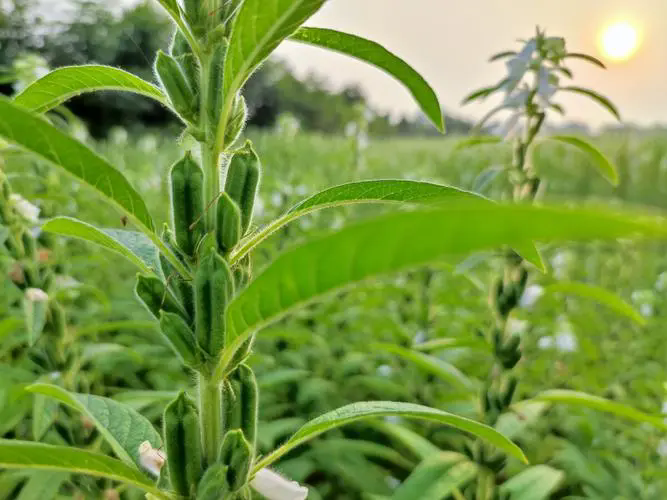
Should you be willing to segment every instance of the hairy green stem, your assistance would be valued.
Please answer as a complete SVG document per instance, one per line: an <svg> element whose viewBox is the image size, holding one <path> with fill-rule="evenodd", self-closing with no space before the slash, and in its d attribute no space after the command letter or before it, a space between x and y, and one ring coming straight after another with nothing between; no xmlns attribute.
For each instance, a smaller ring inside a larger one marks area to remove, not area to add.
<svg viewBox="0 0 667 500"><path fill-rule="evenodd" d="M202 447L206 463L210 465L216 462L218 453L218 449L222 441L223 422L222 421L222 394L220 384L206 378L200 373L198 383L198 396L200 427L202 442Z"/></svg>

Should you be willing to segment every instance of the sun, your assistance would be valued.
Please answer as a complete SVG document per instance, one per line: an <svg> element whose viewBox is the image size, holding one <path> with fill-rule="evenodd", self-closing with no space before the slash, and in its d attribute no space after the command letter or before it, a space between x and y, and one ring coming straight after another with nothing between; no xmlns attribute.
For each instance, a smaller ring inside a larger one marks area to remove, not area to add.
<svg viewBox="0 0 667 500"><path fill-rule="evenodd" d="M635 54L639 46L640 42L639 32L635 26L629 22L625 21L620 21L609 25L603 30L600 40L600 45L603 53L608 59L619 61L627 60Z"/></svg>

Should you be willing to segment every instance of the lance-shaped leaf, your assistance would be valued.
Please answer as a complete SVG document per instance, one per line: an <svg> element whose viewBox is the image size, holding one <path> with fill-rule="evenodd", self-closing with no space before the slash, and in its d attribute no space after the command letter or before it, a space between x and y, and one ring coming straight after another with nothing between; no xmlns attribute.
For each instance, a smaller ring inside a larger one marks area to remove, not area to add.
<svg viewBox="0 0 667 500"><path fill-rule="evenodd" d="M280 255L267 267L230 303L227 313L230 340L249 331L254 331L276 320L297 307L302 306L334 290L373 277L410 268L450 256L459 256L518 242L539 241L550 242L574 240L614 239L635 236L665 238L667 231L664 219L634 213L622 214L590 208L533 207L522 205L499 205L467 201L453 204L444 209L427 209L393 213L360 222L315 238ZM224 365L233 349L229 349L221 358L220 365Z"/></svg>
<svg viewBox="0 0 667 500"><path fill-rule="evenodd" d="M255 465L254 472L268 466L293 449L325 432L344 425L370 418L395 416L441 423L471 434L484 440L511 455L525 462L527 461L520 448L501 434L490 427L475 421L433 408L415 404L383 401L352 403L322 415L312 420L299 429L288 441L262 459Z"/></svg>
<svg viewBox="0 0 667 500"><path fill-rule="evenodd" d="M565 87L561 87L560 90L575 93L586 96L590 98L595 101L602 106L611 114L618 120L621 121L621 117L619 112L616 106L606 97L592 90L585 88L574 86L569 86Z"/></svg>
<svg viewBox="0 0 667 500"><path fill-rule="evenodd" d="M607 180L614 186L618 185L619 179L618 173L616 168L605 155L589 142L575 136L557 135L547 137L548 140L560 142L574 147L586 154L590 158L594 165Z"/></svg>
<svg viewBox="0 0 667 500"><path fill-rule="evenodd" d="M503 143L503 139L499 136L485 135L478 136L474 136L468 137L457 142L453 149L454 152L473 147L479 146L490 145L494 145Z"/></svg>
<svg viewBox="0 0 667 500"><path fill-rule="evenodd" d="M237 93L252 73L270 54L281 42L292 34L309 18L321 8L326 0L245 0L234 19L225 60L223 85L225 96L218 133L220 140L224 140L224 133Z"/></svg>
<svg viewBox="0 0 667 500"><path fill-rule="evenodd" d="M468 390L472 390L476 385L476 383L451 364L434 356L417 351L409 349L393 344L374 343L369 346L373 350L377 349L392 353L406 360L415 364L420 370L434 375L458 387Z"/></svg>
<svg viewBox="0 0 667 500"><path fill-rule="evenodd" d="M135 468L131 467L116 459L85 450L63 446L55 446L39 443L0 439L0 468L13 469L27 469L61 471L88 475L122 482L134 486L163 500L170 500L172 497L161 491L155 486L154 482Z"/></svg>
<svg viewBox="0 0 667 500"><path fill-rule="evenodd" d="M117 68L99 65L86 65L59 68L49 73L31 84L14 98L14 102L34 112L42 113L54 108L73 97L84 93L98 91L125 91L143 95L166 105L163 93L159 88L130 73Z"/></svg>
<svg viewBox="0 0 667 500"><path fill-rule="evenodd" d="M551 494L555 492L565 478L565 474L561 471L545 465L536 465L525 470L514 476L503 484L500 488L501 493L509 494L512 500L544 500L551 498Z"/></svg>
<svg viewBox="0 0 667 500"><path fill-rule="evenodd" d="M435 205L462 200L483 200L489 203L493 202L477 194L451 186L426 182L393 179L385 180L379 179L353 182L331 187L313 195L294 206L288 212L242 242L238 249L233 252L230 259L232 266L258 245L285 225L303 216L318 210L348 205L368 203L385 203ZM529 262L539 269L544 271L544 265L537 249L531 244L521 244L518 248L519 253Z"/></svg>
<svg viewBox="0 0 667 500"><path fill-rule="evenodd" d="M290 39L339 52L364 61L385 71L397 79L407 87L425 114L440 131L444 132L445 128L442 112L437 96L433 90L422 76L404 61L396 56L381 45L375 42L353 35L329 29L304 27L298 30Z"/></svg>
<svg viewBox="0 0 667 500"><path fill-rule="evenodd" d="M545 291L551 293L561 293L590 299L604 305L612 310L633 320L641 325L645 325L647 320L631 305L612 292L597 286L583 283L573 282L557 282L545 287Z"/></svg>
<svg viewBox="0 0 667 500"><path fill-rule="evenodd" d="M70 175L96 190L107 202L122 212L155 244L182 276L189 277L189 273L174 254L169 250L155 233L153 221L143 199L122 174L105 160L87 147L51 125L40 117L11 102L5 98L0 98L0 136L10 142L54 165L61 168Z"/></svg>
<svg viewBox="0 0 667 500"><path fill-rule="evenodd" d="M536 400L584 407L608 413L635 421L648 423L662 430L667 430L667 423L664 418L647 414L630 406L586 393L568 390L553 389L540 393L532 399Z"/></svg>
<svg viewBox="0 0 667 500"><path fill-rule="evenodd" d="M453 465L451 458L448 454L436 454L421 462L391 496L391 500L440 500L448 497L454 490L462 487L469 482L476 476L478 469L476 464L469 462L458 463Z"/></svg>
<svg viewBox="0 0 667 500"><path fill-rule="evenodd" d="M117 456L125 463L132 466L139 466L139 445L145 441L149 441L154 448L159 448L161 444L161 438L147 419L130 407L108 398L86 394L71 393L57 386L45 384L34 384L25 389L31 392L51 397L72 408L82 413L92 420L98 430L107 441Z"/></svg>
<svg viewBox="0 0 667 500"><path fill-rule="evenodd" d="M373 428L385 434L415 455L419 459L423 460L432 455L443 453L438 447L416 432L406 427L399 424L386 421L376 421L368 424ZM443 452L452 456L452 462L464 460L467 456L453 452Z"/></svg>
<svg viewBox="0 0 667 500"><path fill-rule="evenodd" d="M57 217L48 221L42 226L42 230L48 232L80 239L96 244L121 255L126 258L144 272L149 273L155 273L159 267L156 247L152 243L144 234L132 231L112 229L99 229L85 222L70 217Z"/></svg>
<svg viewBox="0 0 667 500"><path fill-rule="evenodd" d="M62 484L69 479L70 475L68 473L60 471L42 471L31 474L28 480L22 487L18 496L13 498L17 500L53 500L57 495ZM3 492L0 489L0 499Z"/></svg>
<svg viewBox="0 0 667 500"><path fill-rule="evenodd" d="M564 58L570 58L583 60L591 63L603 69L606 69L606 65L603 62L596 58L587 54L581 53L569 53L564 56Z"/></svg>

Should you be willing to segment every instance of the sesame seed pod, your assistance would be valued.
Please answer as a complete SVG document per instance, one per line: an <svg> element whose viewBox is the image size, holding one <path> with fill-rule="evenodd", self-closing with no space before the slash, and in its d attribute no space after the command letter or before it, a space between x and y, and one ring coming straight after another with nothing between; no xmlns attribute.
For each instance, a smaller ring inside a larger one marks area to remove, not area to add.
<svg viewBox="0 0 667 500"><path fill-rule="evenodd" d="M193 256L197 244L204 234L204 222L202 216L204 209L204 200L203 196L204 184L204 175L202 170L192 157L189 152L184 157L173 165L170 172L172 216L175 236L178 247L188 256Z"/></svg>
<svg viewBox="0 0 667 500"><path fill-rule="evenodd" d="M241 430L237 429L228 431L224 437L220 448L219 457L220 462L228 467L227 472L227 478L232 491L239 490L247 483L254 454L250 443L245 439L244 434Z"/></svg>
<svg viewBox="0 0 667 500"><path fill-rule="evenodd" d="M217 211L216 218L217 228L216 235L219 250L224 254L226 254L233 249L241 238L241 213L239 208L235 202L231 199L227 193L223 192L217 202Z"/></svg>
<svg viewBox="0 0 667 500"><path fill-rule="evenodd" d="M189 320L186 312L158 277L138 274L135 288L135 292L137 296L153 316L158 320L160 310L181 315L184 319Z"/></svg>
<svg viewBox="0 0 667 500"><path fill-rule="evenodd" d="M159 49L154 68L155 66L155 72L175 111L187 122L196 122L197 118L198 104L197 96L177 61Z"/></svg>
<svg viewBox="0 0 667 500"><path fill-rule="evenodd" d="M198 355L198 351L194 334L182 317L176 314L160 311L160 328L161 332L168 342L172 349L183 363L192 368L199 367L201 360Z"/></svg>
<svg viewBox="0 0 667 500"><path fill-rule="evenodd" d="M259 185L261 165L259 159L250 142L248 140L245 145L233 154L228 167L225 184L225 190L229 195L238 205L241 211L242 219L242 236L247 231L252 219L253 209L258 185Z"/></svg>
<svg viewBox="0 0 667 500"><path fill-rule="evenodd" d="M218 500L227 498L231 490L227 480L227 476L228 466L219 463L215 463L207 469L200 482L197 489L197 500Z"/></svg>

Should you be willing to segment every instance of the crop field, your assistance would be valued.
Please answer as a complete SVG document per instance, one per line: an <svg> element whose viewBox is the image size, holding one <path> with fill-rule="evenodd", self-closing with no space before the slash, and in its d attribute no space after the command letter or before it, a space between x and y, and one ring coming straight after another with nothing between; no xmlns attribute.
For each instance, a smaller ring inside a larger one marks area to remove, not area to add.
<svg viewBox="0 0 667 500"><path fill-rule="evenodd" d="M566 49L566 41L538 29L515 50L497 53L490 61L506 61L507 75L499 83L471 92L464 103L498 97L503 100L465 134L455 129L463 123L446 117L433 89L408 63L376 43L356 35L303 25L326 0L157 0L162 18L147 3L136 7L142 27L155 17L169 44L151 56L155 83L113 65L91 64L46 70L38 56L22 56L12 63L13 96L0 96L0 500L330 500L662 500L667 497L667 301L667 132L619 125L594 135L552 125L553 113L568 115L556 98L569 93L588 99L621 122L620 112L610 99L579 83L569 65L571 60L606 69L598 58ZM397 125L369 111L350 88L338 95L277 72L268 56L287 38L361 59L401 83L415 99L422 115ZM127 126L103 124L81 118L98 105L116 105L118 92L157 106L149 127L126 105ZM275 99L294 94L303 119L284 111L271 126L254 123L263 108L252 101L268 87ZM630 56L638 43L617 46L631 25L609 30L608 52ZM316 113L311 100L337 111ZM80 101L103 90L102 101Z"/></svg>

